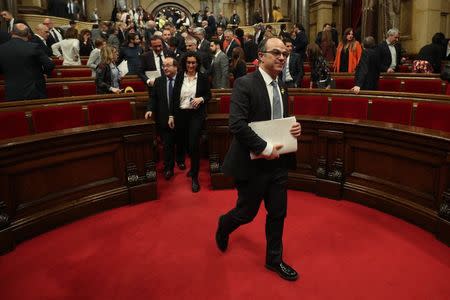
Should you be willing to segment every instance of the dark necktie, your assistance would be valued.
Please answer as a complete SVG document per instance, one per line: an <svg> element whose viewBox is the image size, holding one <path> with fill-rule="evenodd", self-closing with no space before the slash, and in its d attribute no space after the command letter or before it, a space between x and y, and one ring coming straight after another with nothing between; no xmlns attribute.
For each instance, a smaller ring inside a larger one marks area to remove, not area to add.
<svg viewBox="0 0 450 300"><path fill-rule="evenodd" d="M159 59L160 71L162 75L163 72L163 64L162 55L160 54L158 55Z"/></svg>
<svg viewBox="0 0 450 300"><path fill-rule="evenodd" d="M282 117L281 110L281 97L278 90L278 85L276 81L274 79L271 84L273 87L273 110L272 108L273 114L273 119L278 119Z"/></svg>
<svg viewBox="0 0 450 300"><path fill-rule="evenodd" d="M173 78L169 78L168 96L168 105L170 111L170 104L173 94Z"/></svg>
<svg viewBox="0 0 450 300"><path fill-rule="evenodd" d="M52 29L53 36L55 41L58 42L60 41L57 34L55 29Z"/></svg>

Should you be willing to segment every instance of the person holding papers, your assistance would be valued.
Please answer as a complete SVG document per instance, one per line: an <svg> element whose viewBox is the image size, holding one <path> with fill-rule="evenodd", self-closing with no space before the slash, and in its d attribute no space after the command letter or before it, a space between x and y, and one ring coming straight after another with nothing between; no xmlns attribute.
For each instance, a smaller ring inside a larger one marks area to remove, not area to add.
<svg viewBox="0 0 450 300"><path fill-rule="evenodd" d="M140 56L140 67L138 75L147 85L149 90L149 95L151 92L151 87L153 86L155 79L163 74L163 62L166 57L173 57L173 52L169 49L163 49L163 39L159 36L153 35L150 40L151 50Z"/></svg>
<svg viewBox="0 0 450 300"><path fill-rule="evenodd" d="M225 252L228 246L229 235L240 226L251 222L257 214L263 198L267 212L266 223L266 268L277 273L284 279L293 281L298 278L297 272L282 260L283 250L282 239L284 222L287 208L287 191L288 167L296 168L295 153L279 155L283 145L270 143L259 136L250 128L249 123L253 122L279 119L288 116L288 99L287 90L279 76L283 68L288 52L283 42L278 37L271 37L262 41L259 46L258 55L260 62L259 69L236 80L234 86L231 98L229 122L229 128L234 137L224 161L222 171L234 178L238 194L236 206L224 215L220 216L215 238L220 251ZM298 138L301 133L301 125L294 121L292 126L279 134ZM251 155L257 158L251 160Z"/></svg>

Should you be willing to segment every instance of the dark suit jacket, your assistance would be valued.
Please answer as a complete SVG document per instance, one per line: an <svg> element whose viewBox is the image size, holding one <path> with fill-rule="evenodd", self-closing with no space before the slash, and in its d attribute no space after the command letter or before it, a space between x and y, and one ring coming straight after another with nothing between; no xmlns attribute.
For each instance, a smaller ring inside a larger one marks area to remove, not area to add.
<svg viewBox="0 0 450 300"><path fill-rule="evenodd" d="M198 48L198 51L206 52L209 53L210 51L210 46L211 42L206 39L204 39L200 44Z"/></svg>
<svg viewBox="0 0 450 300"><path fill-rule="evenodd" d="M296 84L298 88L299 87L303 78L304 73L303 60L301 56L297 53L292 53L290 54L289 65L289 72L293 78L293 80Z"/></svg>
<svg viewBox="0 0 450 300"><path fill-rule="evenodd" d="M46 85L44 73L49 75L55 66L52 61L36 44L28 42L18 38L13 38L0 46L0 73L5 75L6 100L26 100L31 99L46 98Z"/></svg>
<svg viewBox="0 0 450 300"><path fill-rule="evenodd" d="M364 49L359 63L357 66L355 73L355 85L360 87L362 91L363 90L378 90L378 83L381 69L380 60L379 50L375 48L371 49Z"/></svg>
<svg viewBox="0 0 450 300"><path fill-rule="evenodd" d="M306 58L306 48L308 44L308 39L306 35L303 31L299 31L301 32L298 32L295 39L293 43L295 53L299 53L304 61Z"/></svg>
<svg viewBox="0 0 450 300"><path fill-rule="evenodd" d="M239 44L233 39L230 44L228 48L228 52L227 49L224 49L225 54L228 56L229 60L231 60L232 54L234 48L239 47Z"/></svg>
<svg viewBox="0 0 450 300"><path fill-rule="evenodd" d="M195 97L203 97L204 101L196 111L196 116L200 118L206 118L206 110L207 104L211 98L211 93L209 81L208 77L204 74L198 71L197 76L197 85ZM178 115L181 111L180 106L181 98L180 100L181 89L183 84L184 78L184 73L180 71L177 75L173 93L173 104L172 115L174 115L176 121Z"/></svg>
<svg viewBox="0 0 450 300"><path fill-rule="evenodd" d="M147 110L153 112L155 117L154 118L156 123L159 128L168 128L168 119L171 111L173 111L173 99L169 102L167 98L167 77L164 75L156 79L153 87L151 96L149 99L148 106ZM173 83L175 88L175 81L174 83Z"/></svg>
<svg viewBox="0 0 450 300"><path fill-rule="evenodd" d="M244 48L243 48L245 56L245 61L248 62L253 62L257 57L258 45L255 44L253 40L249 40L244 42Z"/></svg>
<svg viewBox="0 0 450 300"><path fill-rule="evenodd" d="M291 154L287 155L283 155L277 160L268 160L262 159L250 160L250 152L260 155L268 143L258 136L247 124L251 122L271 120L272 111L270 101L265 82L260 71L256 71L240 78L235 81L231 98L229 122L230 131L234 136L231 144L223 164L223 170L226 174L231 176L238 180L245 180L252 176L255 176L262 171L280 167L286 168L291 167L295 167L295 156ZM284 117L288 117L288 99L287 90L283 83L279 79L279 84L282 95Z"/></svg>
<svg viewBox="0 0 450 300"><path fill-rule="evenodd" d="M52 34L50 33L47 39L47 43L48 47L51 47L55 42L56 44L56 40L54 39ZM64 40L64 32L61 28L55 27L53 28L56 29L61 35Z"/></svg>
<svg viewBox="0 0 450 300"><path fill-rule="evenodd" d="M392 61L391 54L391 53L388 46L386 41L384 39L378 46L381 59L381 72L386 72L390 66ZM396 52L396 61L397 59L396 70L399 67L401 58L401 48L399 42L394 45Z"/></svg>
<svg viewBox="0 0 450 300"><path fill-rule="evenodd" d="M433 69L433 73L441 73L442 49L440 45L431 43L431 44L426 45L421 48L418 54L418 59L421 60L425 60L429 62L432 65Z"/></svg>
<svg viewBox="0 0 450 300"><path fill-rule="evenodd" d="M42 49L47 56L50 57L53 55L52 50L52 49L45 44L38 36L35 35L34 34L30 40L30 42L34 43L38 45L40 49Z"/></svg>
<svg viewBox="0 0 450 300"><path fill-rule="evenodd" d="M145 84L149 78L145 75L146 70L147 71L153 71L157 70L156 64L153 51L152 50L147 52L140 56L141 63L140 64L140 68L138 74L141 79L142 80L143 80ZM164 58L165 57L174 57L174 55L172 51L168 49L163 49Z"/></svg>

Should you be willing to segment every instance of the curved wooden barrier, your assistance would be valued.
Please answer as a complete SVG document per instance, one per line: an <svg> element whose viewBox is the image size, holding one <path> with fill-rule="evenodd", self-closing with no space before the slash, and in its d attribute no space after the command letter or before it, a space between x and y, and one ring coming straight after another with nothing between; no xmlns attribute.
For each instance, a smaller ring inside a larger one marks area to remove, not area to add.
<svg viewBox="0 0 450 300"><path fill-rule="evenodd" d="M152 144L155 137L154 123L146 120L134 120L110 124L87 126L5 140L0 143L0 253L11 251L16 243L24 240L60 225L103 210L132 203L156 199L156 171Z"/></svg>
<svg viewBox="0 0 450 300"><path fill-rule="evenodd" d="M316 193L320 195L337 199L348 199L400 217L436 234L439 239L450 245L450 133L396 124L327 117L315 117L297 116L298 121L302 124L302 134L298 142L297 161L297 170L289 172L289 187ZM231 141L231 136L228 129L228 115L224 114L209 115L207 122L208 135L215 138L209 140L210 169L212 188L232 188L232 180L221 172L221 164Z"/></svg>

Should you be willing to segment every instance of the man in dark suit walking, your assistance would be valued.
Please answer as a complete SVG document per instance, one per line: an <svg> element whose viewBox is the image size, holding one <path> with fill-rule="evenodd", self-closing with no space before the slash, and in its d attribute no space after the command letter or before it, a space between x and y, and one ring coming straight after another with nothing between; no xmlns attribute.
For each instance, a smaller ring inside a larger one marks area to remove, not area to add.
<svg viewBox="0 0 450 300"><path fill-rule="evenodd" d="M288 116L288 96L285 87L279 77L288 53L284 43L278 38L263 39L258 50L260 65L258 70L236 80L231 99L229 122L230 130L234 137L223 164L223 171L234 178L238 194L236 207L220 217L216 235L216 242L219 250L225 251L228 245L229 235L240 226L251 222L256 215L263 199L267 211L266 224L266 268L277 273L284 279L293 281L298 278L297 272L283 261L282 255L283 250L282 241L283 229L287 206L287 191L288 167L295 167L295 154L280 155L279 151L283 145L273 145L260 137L248 126L250 122L270 120ZM301 133L300 123L296 123L291 127L290 132L297 139ZM251 160L251 154L255 155L261 158Z"/></svg>
<svg viewBox="0 0 450 300"><path fill-rule="evenodd" d="M6 100L25 100L42 98L46 98L46 85L44 73L50 74L54 67L53 63L47 55L36 44L28 42L28 38L30 34L30 30L25 24L19 23L14 25L11 32L12 36L10 40L0 46L0 72L5 78Z"/></svg>
<svg viewBox="0 0 450 300"><path fill-rule="evenodd" d="M364 49L359 63L356 68L355 77L355 86L351 90L357 94L362 90L377 90L379 81L381 64L380 63L380 56L379 51L376 47L375 41L372 36L369 36L364 39L363 43Z"/></svg>
<svg viewBox="0 0 450 300"><path fill-rule="evenodd" d="M164 44L163 39L159 36L153 35L150 40L150 44L151 50L140 56L141 63L140 65L140 69L138 74L141 79L146 83L149 88L149 93L151 93L151 87L153 86L155 78L148 77L146 73L148 71L157 71L161 74L163 74L163 62L166 57L173 57L173 52L169 49L164 49Z"/></svg>
<svg viewBox="0 0 450 300"><path fill-rule="evenodd" d="M389 29L386 35L386 39L379 44L379 48L381 60L381 72L386 72L390 73L395 72L398 68L400 64L401 58L401 47L399 43L399 30L395 28L391 28L393 29Z"/></svg>
<svg viewBox="0 0 450 300"><path fill-rule="evenodd" d="M148 108L144 118L149 119L154 114L154 118L157 126L157 130L161 138L163 144L164 158L164 176L167 181L174 175L174 157L175 139L174 122L173 115L170 119L170 113L173 109L173 91L178 68L178 61L171 57L164 58L163 67L163 72L164 74L156 79L152 91L151 97L149 99ZM177 156L183 156L183 151L177 151Z"/></svg>

